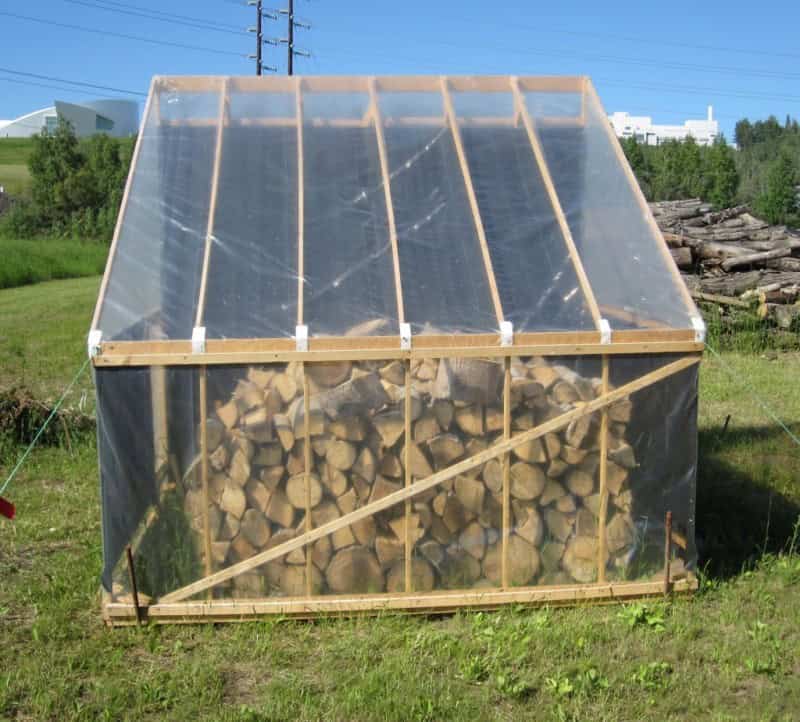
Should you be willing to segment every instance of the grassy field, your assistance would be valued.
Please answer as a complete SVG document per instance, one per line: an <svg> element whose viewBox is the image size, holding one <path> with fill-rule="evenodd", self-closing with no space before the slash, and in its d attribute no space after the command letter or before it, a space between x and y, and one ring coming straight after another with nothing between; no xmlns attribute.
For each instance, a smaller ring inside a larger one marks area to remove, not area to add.
<svg viewBox="0 0 800 722"><path fill-rule="evenodd" d="M103 272L108 252L107 244L91 241L52 239L8 239L0 238L0 256L3 260L0 270L0 289L13 288L29 284L45 281L98 275Z"/></svg>
<svg viewBox="0 0 800 722"><path fill-rule="evenodd" d="M29 138L0 138L0 165L7 164L14 164L25 165L33 149L33 140Z"/></svg>
<svg viewBox="0 0 800 722"><path fill-rule="evenodd" d="M15 197L28 197L30 194L30 174L26 165L22 164L0 164L0 186L4 186L4 191L9 195Z"/></svg>
<svg viewBox="0 0 800 722"><path fill-rule="evenodd" d="M0 138L0 183L8 194L14 196L27 196L29 192L30 176L27 166L27 161L33 147L32 139L18 139Z"/></svg>
<svg viewBox="0 0 800 722"><path fill-rule="evenodd" d="M798 431L800 427L800 355L710 355L701 371L700 473L696 523L705 567L701 590L694 598L619 606L505 611L434 618L396 616L303 623L278 620L240 625L106 630L100 623L97 591L101 557L95 443L91 437L73 439L72 452L56 447L38 449L8 492L18 507L18 520L0 526L0 719L263 720L684 720L797 720L800 707L800 562L796 524L800 511L800 451L772 422L741 384L752 387ZM0 386L21 376L41 394L55 394L85 358L84 339L98 282L97 278L50 283L0 292ZM13 454L0 459L0 479L15 460ZM16 352L8 353L6 339L13 339Z"/></svg>

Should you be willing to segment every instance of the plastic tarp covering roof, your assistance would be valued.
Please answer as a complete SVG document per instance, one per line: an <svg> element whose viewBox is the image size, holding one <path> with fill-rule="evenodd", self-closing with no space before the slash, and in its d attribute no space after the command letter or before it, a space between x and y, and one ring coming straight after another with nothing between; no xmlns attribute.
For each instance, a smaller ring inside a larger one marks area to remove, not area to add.
<svg viewBox="0 0 800 722"><path fill-rule="evenodd" d="M496 334L501 320L512 321L515 333L597 330L600 316L609 320L612 329L661 328L689 329L695 312L611 134L604 110L586 79L474 78L157 78L153 83L96 322L104 340L190 339L194 327L205 327L208 339L290 338L303 323L311 336L394 336L405 321L415 334Z"/></svg>

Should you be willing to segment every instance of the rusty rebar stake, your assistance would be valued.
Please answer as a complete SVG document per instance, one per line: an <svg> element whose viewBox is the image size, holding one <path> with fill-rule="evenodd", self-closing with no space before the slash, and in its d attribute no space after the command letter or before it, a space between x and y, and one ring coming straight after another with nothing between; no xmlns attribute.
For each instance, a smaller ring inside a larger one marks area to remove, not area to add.
<svg viewBox="0 0 800 722"><path fill-rule="evenodd" d="M665 596L669 595L671 587L670 575L672 522L672 512L667 510L665 517L665 532L664 555L664 594Z"/></svg>
<svg viewBox="0 0 800 722"><path fill-rule="evenodd" d="M132 598L136 616L137 625L141 625L143 620L142 617L142 611L139 604L139 599L132 553L131 546L127 544L126 549L126 555L130 580Z"/></svg>

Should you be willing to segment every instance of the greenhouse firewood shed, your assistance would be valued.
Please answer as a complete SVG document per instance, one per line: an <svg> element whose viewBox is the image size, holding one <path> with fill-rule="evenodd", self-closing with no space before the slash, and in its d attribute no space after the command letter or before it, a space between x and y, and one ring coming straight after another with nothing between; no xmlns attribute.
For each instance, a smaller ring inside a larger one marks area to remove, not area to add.
<svg viewBox="0 0 800 722"><path fill-rule="evenodd" d="M108 624L135 624L138 611L154 622L245 619L268 614L305 615L384 610L440 611L505 604L620 599L695 589L694 507L697 449L697 375L705 330L589 81L583 77L418 77L156 77L152 84L89 337L97 391L104 550L103 613Z"/></svg>

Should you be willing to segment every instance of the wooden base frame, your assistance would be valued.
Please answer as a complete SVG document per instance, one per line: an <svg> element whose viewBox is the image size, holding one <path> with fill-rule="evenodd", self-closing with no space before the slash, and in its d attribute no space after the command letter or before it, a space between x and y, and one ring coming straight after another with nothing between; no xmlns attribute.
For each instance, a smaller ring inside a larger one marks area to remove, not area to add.
<svg viewBox="0 0 800 722"><path fill-rule="evenodd" d="M461 609L476 610L491 610L510 604L543 606L617 603L641 598L660 596L664 594L664 581L658 580L493 589L480 589L472 591L361 595L334 595L311 598L261 598L232 600L186 601L170 603L158 603L142 609L148 622L158 624L248 621L270 616L306 619L324 616L347 616L393 612L417 614L445 614ZM102 602L103 620L111 627L137 624L134 604L113 601L104 592ZM698 588L697 578L692 574L671 584L671 593L690 593Z"/></svg>

